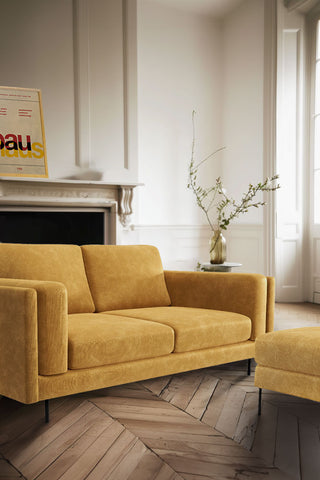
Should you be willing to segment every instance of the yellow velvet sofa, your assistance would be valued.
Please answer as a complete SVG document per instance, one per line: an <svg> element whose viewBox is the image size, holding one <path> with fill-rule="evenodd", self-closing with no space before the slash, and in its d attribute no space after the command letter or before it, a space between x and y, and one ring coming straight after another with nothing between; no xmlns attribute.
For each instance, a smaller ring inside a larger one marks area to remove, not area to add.
<svg viewBox="0 0 320 480"><path fill-rule="evenodd" d="M255 339L260 335L273 330L274 279L257 274L164 271L158 250L153 246L76 245L42 245L0 244L0 394L24 403L32 403L52 398L210 366L255 357Z"/></svg>

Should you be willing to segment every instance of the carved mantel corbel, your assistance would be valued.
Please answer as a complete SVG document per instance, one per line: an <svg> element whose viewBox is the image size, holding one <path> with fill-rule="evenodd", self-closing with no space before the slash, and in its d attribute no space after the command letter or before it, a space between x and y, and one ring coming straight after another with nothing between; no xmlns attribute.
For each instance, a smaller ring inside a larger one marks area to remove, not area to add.
<svg viewBox="0 0 320 480"><path fill-rule="evenodd" d="M119 220L123 227L129 227L131 220L131 216L133 212L132 208L133 192L135 185L120 185L119 188L118 212L119 216Z"/></svg>

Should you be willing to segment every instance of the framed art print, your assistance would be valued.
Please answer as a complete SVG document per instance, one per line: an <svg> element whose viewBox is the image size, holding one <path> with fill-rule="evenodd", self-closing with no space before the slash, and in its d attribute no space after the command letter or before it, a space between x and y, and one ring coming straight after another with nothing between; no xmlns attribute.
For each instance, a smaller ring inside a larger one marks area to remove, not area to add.
<svg viewBox="0 0 320 480"><path fill-rule="evenodd" d="M33 89L9 87L0 87L0 176L43 177L48 178L46 149L41 96L41 92L37 89Z"/></svg>

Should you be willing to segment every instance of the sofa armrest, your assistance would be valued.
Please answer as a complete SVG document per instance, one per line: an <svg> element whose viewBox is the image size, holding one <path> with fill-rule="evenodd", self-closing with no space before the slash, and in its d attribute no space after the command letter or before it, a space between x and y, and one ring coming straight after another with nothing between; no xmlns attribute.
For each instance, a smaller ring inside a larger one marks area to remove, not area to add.
<svg viewBox="0 0 320 480"><path fill-rule="evenodd" d="M0 287L2 286L34 289L36 293L37 305L37 327L38 331L37 335L38 365L38 373L41 375L51 375L64 373L67 371L68 335L67 310L67 292L65 287L62 283L56 282L18 279L0 278Z"/></svg>
<svg viewBox="0 0 320 480"><path fill-rule="evenodd" d="M263 275L258 274L211 272L194 272L172 271L165 271L165 278L172 305L179 306L205 308L238 313L248 316L252 322L251 340L255 340L260 335L266 332L267 287L267 278Z"/></svg>
<svg viewBox="0 0 320 480"><path fill-rule="evenodd" d="M10 287L0 286L0 393L16 400L26 403L30 403L38 401L38 360L37 337L37 298L36 291L30 288Z"/></svg>

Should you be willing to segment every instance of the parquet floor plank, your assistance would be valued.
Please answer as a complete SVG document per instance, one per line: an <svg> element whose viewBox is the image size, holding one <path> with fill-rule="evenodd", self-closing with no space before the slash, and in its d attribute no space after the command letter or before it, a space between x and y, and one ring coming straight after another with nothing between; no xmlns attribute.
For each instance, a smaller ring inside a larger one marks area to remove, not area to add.
<svg viewBox="0 0 320 480"><path fill-rule="evenodd" d="M216 455L248 458L252 457L251 453L247 450L238 445L233 442L229 442L224 444L221 441L221 437L210 437L211 442L203 443L198 438L192 439L195 441L184 441L181 439L175 439L151 438L143 438L147 445L153 450L163 450L168 449L172 451L185 451L191 453L197 451L208 454Z"/></svg>
<svg viewBox="0 0 320 480"><path fill-rule="evenodd" d="M263 413L260 417L257 424L257 428L252 448L252 452L257 456L265 459L267 463L273 465L275 456L275 443L277 427L277 420L278 410L276 406L264 401L262 398L262 409Z"/></svg>
<svg viewBox="0 0 320 480"><path fill-rule="evenodd" d="M226 397L217 422L216 423L215 428L219 431L223 433L228 437L233 438L242 410L243 404L245 400L246 395L245 391L234 386L231 386Z"/></svg>
<svg viewBox="0 0 320 480"><path fill-rule="evenodd" d="M189 433L186 432L172 431L167 430L165 433L165 442L172 440L177 441L181 440L187 442L200 442L203 444L213 444L217 443L221 445L234 445L234 443L215 430L210 434ZM163 434L160 432L156 432L151 428L140 428L137 423L131 427L135 429L136 434L144 438L149 446L153 444L157 445L157 442L163 440Z"/></svg>
<svg viewBox="0 0 320 480"><path fill-rule="evenodd" d="M143 416L142 413L142 409L137 406L127 405L129 404L123 405L118 402L116 403L110 403L107 398L103 403L104 407L108 406L108 412L113 416L117 418L125 418L126 420L133 419L131 420L138 419L149 421L152 421L155 417L156 412L156 419L159 419L159 415L165 416L167 423L176 423L176 422L189 424L189 419L180 411L176 409L158 408L158 401L154 407L143 407ZM96 402L97 405L101 405L101 402Z"/></svg>
<svg viewBox="0 0 320 480"><path fill-rule="evenodd" d="M219 379L209 375L204 375L203 379L200 384L198 389L190 401L185 411L196 418L201 419L206 409L214 390L219 381Z"/></svg>
<svg viewBox="0 0 320 480"><path fill-rule="evenodd" d="M102 457L86 478L88 480L103 480L110 477L112 473L123 460L130 452L130 451L139 441L129 430L125 429L121 433Z"/></svg>
<svg viewBox="0 0 320 480"><path fill-rule="evenodd" d="M127 480L132 470L136 468L139 463L141 459L147 451L146 446L138 439L131 449L125 456L121 462L119 462L110 475L108 480L117 480L121 479L123 480Z"/></svg>
<svg viewBox="0 0 320 480"><path fill-rule="evenodd" d="M137 383L129 384L123 386L111 387L102 391L103 392L97 391L87 393L87 397L90 399L95 396L99 396L103 397L108 396L113 396L129 398L144 399L145 395L144 393L146 389L145 388L141 382L141 384ZM160 401L159 397L154 397L156 398ZM116 392L116 395L113 393Z"/></svg>
<svg viewBox="0 0 320 480"><path fill-rule="evenodd" d="M99 462L108 450L125 430L123 426L117 422L112 420L112 424L105 429L99 436L95 438L84 454L77 456L76 460L69 468L58 480L70 480L74 479L81 480L86 478ZM77 448L79 444L75 444L75 448Z"/></svg>
<svg viewBox="0 0 320 480"><path fill-rule="evenodd" d="M208 478L237 478L238 472L245 472L249 479L254 475L264 479L270 476L270 468L265 465L263 461L256 458L247 450L238 445L230 439L221 444L222 435L217 432L211 427L194 418L187 413L177 409L174 405L169 404L173 414L173 422L168 422L167 418L157 411L156 402L153 414L146 418L144 412L140 411L140 419L138 418L139 412L135 410L135 419L131 418L127 403L124 409L119 409L115 401L109 402L108 398L99 398L94 401L101 409L106 411L120 422L135 435L141 439L144 444L159 456L162 460L183 477L186 473L196 475L204 475ZM206 442L202 443L202 438L206 438ZM283 474L282 479L288 478ZM185 386L185 381L180 383ZM149 394L151 399L153 394Z"/></svg>
<svg viewBox="0 0 320 480"><path fill-rule="evenodd" d="M231 382L223 380L218 383L218 384L213 393L207 407L206 411L202 417L202 421L208 425L215 426L217 422L231 386Z"/></svg>
<svg viewBox="0 0 320 480"><path fill-rule="evenodd" d="M258 420L258 396L256 391L253 393L247 391L239 419L233 439L238 443L247 449L251 450L257 426Z"/></svg>
<svg viewBox="0 0 320 480"><path fill-rule="evenodd" d="M155 477L155 479L153 480L185 480L180 475L173 471L171 467L165 463L164 462L160 470Z"/></svg>
<svg viewBox="0 0 320 480"><path fill-rule="evenodd" d="M113 405L114 406L121 406L125 407L127 405L131 407L135 407L138 409L146 409L156 406L157 409L161 409L165 412L172 410L170 404L164 402L159 398L153 394L146 396L146 392L145 390L143 398L139 398L128 396L127 398L123 396L119 396L117 391L113 390L112 392L110 391L107 395L101 396L91 396L89 400L97 404L101 398L106 405L107 402L111 409Z"/></svg>
<svg viewBox="0 0 320 480"><path fill-rule="evenodd" d="M7 411L6 407L2 411L2 399L1 402L1 414L2 412L0 428L0 447L1 451L7 451L10 447L10 442L16 442L17 438L20 437L19 441L23 441L24 432L29 440L32 430L36 436L40 431L44 430L48 427L44 423L44 409L43 402L32 405L25 405L12 401L12 403L17 404L21 407L16 410L16 413L7 415ZM50 401L50 427L70 413L81 403L81 399L74 397L70 397L67 399L57 399ZM21 444L21 449L24 447Z"/></svg>
<svg viewBox="0 0 320 480"><path fill-rule="evenodd" d="M153 392L157 395L159 396L163 390L164 390L171 380L172 376L164 376L166 377L161 377L154 379L143 381L142 384L149 390Z"/></svg>
<svg viewBox="0 0 320 480"><path fill-rule="evenodd" d="M11 480L21 479L23 478L19 472L11 465L10 465L8 461L4 459L0 459L0 480L4 480L8 478Z"/></svg>
<svg viewBox="0 0 320 480"><path fill-rule="evenodd" d="M160 398L172 404L181 409L185 410L198 388L201 382L203 373L200 371L196 371L192 372L188 372L180 375L174 376L168 384L160 394Z"/></svg>
<svg viewBox="0 0 320 480"><path fill-rule="evenodd" d="M127 480L140 480L146 478L150 480L154 480L161 470L164 464L162 460L156 455L149 450L147 450L140 460L137 465L130 474ZM172 477L175 473L172 469L170 473Z"/></svg>
<svg viewBox="0 0 320 480"><path fill-rule="evenodd" d="M3 449L4 455L19 469L26 463L31 461L34 456L38 455L40 451L44 449L59 436L60 436L79 419L80 419L94 407L84 401L79 407L75 408L72 412L65 416L57 423L46 425L43 421L39 428L37 435L32 435L30 431L24 433L17 438L15 442L11 442L8 447ZM31 437L34 440L30 441Z"/></svg>
<svg viewBox="0 0 320 480"><path fill-rule="evenodd" d="M313 480L320 477L320 444L319 431L317 427L313 425L300 420L299 423L300 449L300 460L301 476L303 480Z"/></svg>
<svg viewBox="0 0 320 480"><path fill-rule="evenodd" d="M110 432L116 438L124 429L123 427L101 412L96 412L96 417L88 429L72 444L52 463L40 474L37 480L58 480L69 471L68 475L70 475L70 468L76 469L74 466L82 457L85 458L86 466L81 465L80 469L81 473L88 469L88 465L93 462L92 468L96 464L102 453L98 453L98 458L96 459L92 452L103 452L107 444L107 438L110 438ZM79 477L79 466L75 466L78 472L76 479Z"/></svg>
<svg viewBox="0 0 320 480"><path fill-rule="evenodd" d="M185 473L207 476L207 478L220 478L222 477L237 478L237 474L241 472L246 474L247 478L252 478L252 474L259 474L261 480L265 480L269 474L267 469L254 465L252 470L249 465L248 467L247 462L242 464L235 461L231 461L224 458L222 459L207 455L197 455L191 456L187 455L183 452L178 452L156 451L157 454L160 455L163 460L183 477Z"/></svg>
<svg viewBox="0 0 320 480"><path fill-rule="evenodd" d="M69 445L74 443L83 432L94 419L96 415L96 410L89 405L91 408L80 417L75 419L74 423L70 424L69 427L53 439L49 434L44 440L44 445L38 451L33 443L30 448L25 449L26 451L30 451L30 456L23 455L23 459L19 458L19 461L13 463L18 465L19 471L20 469L27 478L35 478L38 476L69 447Z"/></svg>
<svg viewBox="0 0 320 480"><path fill-rule="evenodd" d="M312 424L316 426L320 427L320 412L319 403L310 401L307 403L302 403L291 404L286 407L287 412L298 417L301 421Z"/></svg>
<svg viewBox="0 0 320 480"><path fill-rule="evenodd" d="M285 409L280 408L278 414L277 436L276 443L275 465L283 471L287 472L296 480L301 480L300 471L299 448L298 423L297 418L287 413Z"/></svg>

